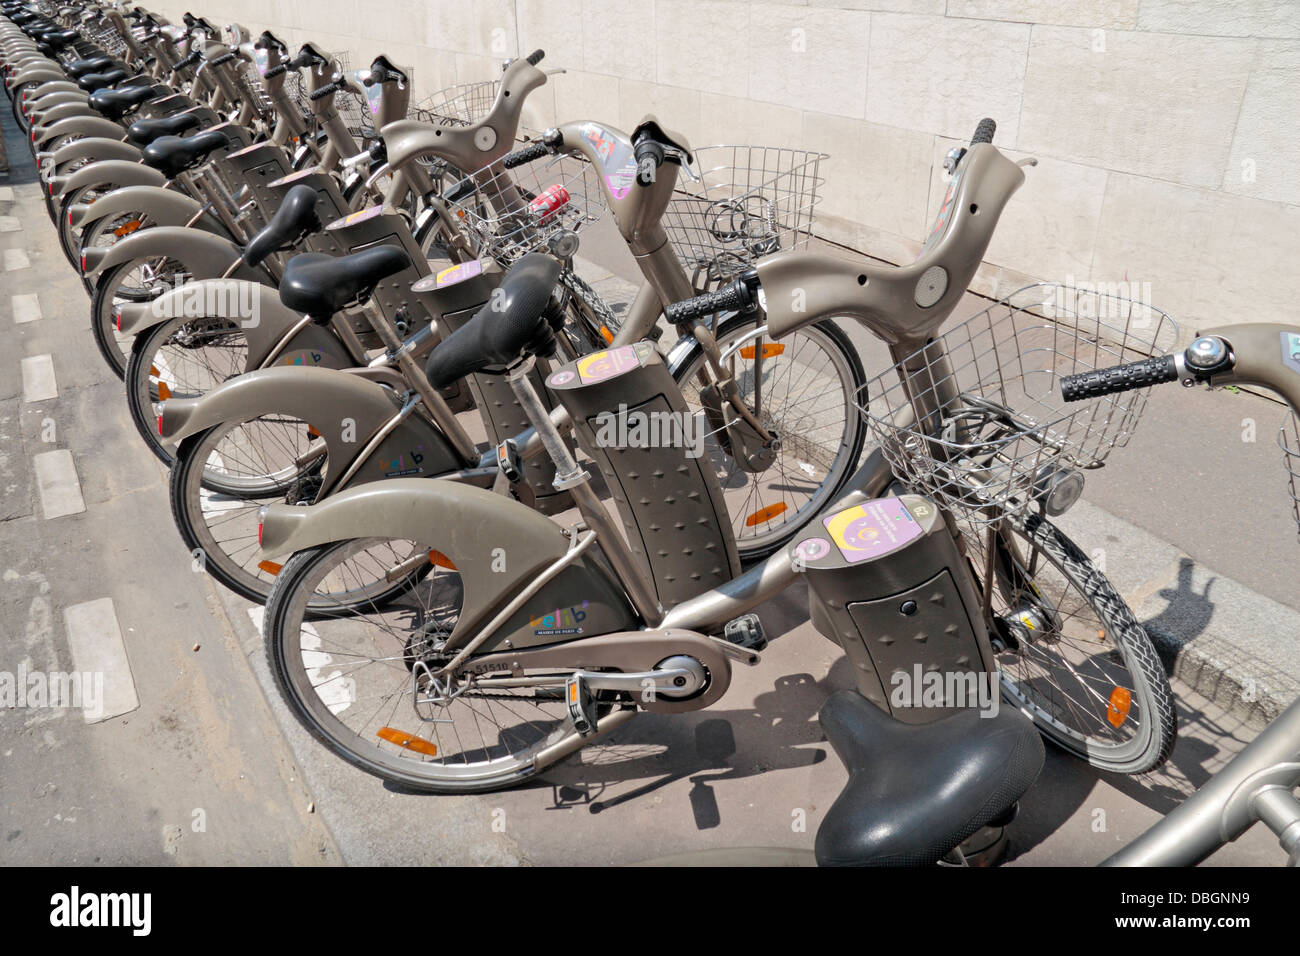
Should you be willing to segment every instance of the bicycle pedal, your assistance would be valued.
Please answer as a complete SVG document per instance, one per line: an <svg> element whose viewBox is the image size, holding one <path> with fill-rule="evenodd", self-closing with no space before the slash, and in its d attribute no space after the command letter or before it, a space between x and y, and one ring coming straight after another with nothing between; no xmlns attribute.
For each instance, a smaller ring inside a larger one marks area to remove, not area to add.
<svg viewBox="0 0 1300 956"><path fill-rule="evenodd" d="M594 702L583 678L575 674L566 680L565 699L569 715L576 731L583 737L593 736L597 731L598 724Z"/></svg>
<svg viewBox="0 0 1300 956"><path fill-rule="evenodd" d="M728 642L753 651L760 652L766 648L767 640L761 619L755 613L746 613L726 623L724 630L724 637Z"/></svg>

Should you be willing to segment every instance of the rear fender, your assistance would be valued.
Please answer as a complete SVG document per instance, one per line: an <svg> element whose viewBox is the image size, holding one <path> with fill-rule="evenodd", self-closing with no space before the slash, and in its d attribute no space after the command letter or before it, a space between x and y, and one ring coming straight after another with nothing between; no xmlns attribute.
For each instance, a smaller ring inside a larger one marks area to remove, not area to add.
<svg viewBox="0 0 1300 956"><path fill-rule="evenodd" d="M437 549L452 559L463 584L461 613L448 641L453 645L482 626L494 609L508 601L542 571L565 554L569 541L560 526L524 505L468 484L413 478L396 478L370 483L331 496L309 508L274 504L266 510L261 530L262 550L268 556L282 555L338 541L376 537L412 540ZM576 560L576 566L594 577L594 562L590 553ZM539 594L536 603L543 604L547 599Z"/></svg>
<svg viewBox="0 0 1300 956"><path fill-rule="evenodd" d="M82 167L67 175L56 175L49 181L50 193L62 197L84 187L112 185L120 187L133 186L146 186L163 187L167 181L164 175L151 167L135 162L119 159L108 159Z"/></svg>
<svg viewBox="0 0 1300 956"><path fill-rule="evenodd" d="M38 65L23 68L8 81L8 86L11 90L20 85L32 82L42 83L53 81L67 82L67 75L55 67L42 63ZM68 84L76 89L76 84Z"/></svg>
<svg viewBox="0 0 1300 956"><path fill-rule="evenodd" d="M67 81L66 77L59 80L46 81L37 86L32 92L28 99L33 103L46 96L58 93L70 93L78 95L84 100L88 100L88 95L73 82Z"/></svg>
<svg viewBox="0 0 1300 956"><path fill-rule="evenodd" d="M29 98L24 111L30 116L66 103L73 103L88 104L88 98L85 93L79 90L64 90L51 92L38 98Z"/></svg>
<svg viewBox="0 0 1300 956"><path fill-rule="evenodd" d="M257 370L290 330L300 322L301 316L279 302L278 291L268 285L254 281L213 278L187 283L148 302L128 303L119 307L120 322L119 331L126 334L139 334L173 318L184 316L194 318L204 316L230 319L239 323L248 343L248 371ZM274 364L301 367L347 368L354 364L341 343L326 329L310 323L291 339L275 358Z"/></svg>
<svg viewBox="0 0 1300 956"><path fill-rule="evenodd" d="M28 114L33 123L41 127L47 127L66 119L74 117L84 117L103 118L85 102L65 102L38 109L33 108Z"/></svg>
<svg viewBox="0 0 1300 956"><path fill-rule="evenodd" d="M33 126L33 140L39 149L46 149L46 144L55 141L64 136L87 137L124 138L125 130L119 125L99 116L78 116L61 120L49 126Z"/></svg>
<svg viewBox="0 0 1300 956"><path fill-rule="evenodd" d="M195 229L172 226L160 226L139 231L125 237L109 247L93 247L83 250L84 274L88 277L121 264L141 259L170 258L182 263L190 277L195 279L221 277L241 253L241 248L228 239ZM241 263L229 277L269 282L264 273Z"/></svg>
<svg viewBox="0 0 1300 956"><path fill-rule="evenodd" d="M75 228L89 227L99 220L127 213L138 213L149 220L150 226L190 226L230 239L228 232L220 222L205 212L203 206L189 196L174 190L152 185L123 186L99 197L93 204L77 203L68 207L70 223Z"/></svg>
<svg viewBox="0 0 1300 956"><path fill-rule="evenodd" d="M97 161L116 160L138 163L141 157L141 151L134 145L118 140L101 137L74 140L56 150L51 154L44 154L40 157L43 167L47 161L55 171L55 175L68 175L60 168L87 159Z"/></svg>

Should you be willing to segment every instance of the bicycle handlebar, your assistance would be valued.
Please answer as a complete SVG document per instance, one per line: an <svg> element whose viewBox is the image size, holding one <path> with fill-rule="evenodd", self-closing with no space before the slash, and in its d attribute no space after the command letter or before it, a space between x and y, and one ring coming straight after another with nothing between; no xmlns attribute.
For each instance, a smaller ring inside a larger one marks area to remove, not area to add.
<svg viewBox="0 0 1300 956"><path fill-rule="evenodd" d="M971 146L983 143L992 143L997 124L994 119L986 117L980 120L971 141Z"/></svg>
<svg viewBox="0 0 1300 956"><path fill-rule="evenodd" d="M344 88L345 84L340 79L327 84L313 91L309 95L309 100L313 102L335 93Z"/></svg>
<svg viewBox="0 0 1300 956"><path fill-rule="evenodd" d="M235 53L226 53L207 63L210 68L215 68L221 66L230 61L237 58Z"/></svg>
<svg viewBox="0 0 1300 956"><path fill-rule="evenodd" d="M679 324L724 311L750 312L756 307L758 278L756 270L750 270L743 275L714 291L669 304L663 312L670 323Z"/></svg>
<svg viewBox="0 0 1300 956"><path fill-rule="evenodd" d="M540 49L536 49L526 57L527 62L531 65L535 66L544 59L545 55L544 51Z"/></svg>
<svg viewBox="0 0 1300 956"><path fill-rule="evenodd" d="M1171 354L1155 357L1137 362L1065 376L1061 380L1061 391L1065 402L1073 402L1175 381L1179 379L1176 356Z"/></svg>
<svg viewBox="0 0 1300 956"><path fill-rule="evenodd" d="M506 169L512 169L534 161L550 154L551 148L545 143L538 141L526 145L506 155L502 160L502 166Z"/></svg>

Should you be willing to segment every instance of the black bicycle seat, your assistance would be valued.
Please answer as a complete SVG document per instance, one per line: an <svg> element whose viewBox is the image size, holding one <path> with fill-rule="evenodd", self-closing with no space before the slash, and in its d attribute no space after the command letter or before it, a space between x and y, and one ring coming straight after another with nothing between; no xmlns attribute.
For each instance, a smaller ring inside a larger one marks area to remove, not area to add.
<svg viewBox="0 0 1300 956"><path fill-rule="evenodd" d="M548 356L555 352L554 329L548 307L561 272L560 262L546 255L531 252L513 264L490 302L478 311L466 324L442 341L432 352L426 364L426 374L434 388L442 388L471 373L510 364L525 354Z"/></svg>
<svg viewBox="0 0 1300 956"><path fill-rule="evenodd" d="M142 104L157 97L157 92L150 85L128 85L118 89L98 89L89 96L88 105L106 118L116 121Z"/></svg>
<svg viewBox="0 0 1300 956"><path fill-rule="evenodd" d="M74 79L87 74L101 72L114 65L114 59L108 56L98 56L75 61L67 65L64 69Z"/></svg>
<svg viewBox="0 0 1300 956"><path fill-rule="evenodd" d="M143 152L143 160L145 164L161 172L169 179L173 179L180 173L201 163L214 151L228 145L229 141L225 134L218 130L210 130L185 137L161 136L148 145Z"/></svg>
<svg viewBox="0 0 1300 956"><path fill-rule="evenodd" d="M839 691L829 698L819 714L824 732L849 771L849 781L828 812L816 836L815 851L819 866L920 866L934 864L982 826L1006 814L1035 781L1044 763L1044 747L1032 722L1017 710L1002 707L994 717L984 717L979 710L964 710L925 724L902 723L854 691Z"/></svg>
<svg viewBox="0 0 1300 956"><path fill-rule="evenodd" d="M148 145L163 136L175 136L200 126L200 116L192 112L184 112L164 117L137 120L127 129L127 138L132 142L143 147Z"/></svg>
<svg viewBox="0 0 1300 956"><path fill-rule="evenodd" d="M111 86L127 77L126 72L118 68L102 73L85 74L76 80L77 85L83 90L91 93Z"/></svg>
<svg viewBox="0 0 1300 956"><path fill-rule="evenodd" d="M322 253L306 253L290 259L284 271L279 288L280 302L293 311L310 316L317 322L325 322L336 313L353 302L365 298L381 280L411 266L410 258L403 249L391 245L381 245L345 256L337 257Z"/></svg>
<svg viewBox="0 0 1300 956"><path fill-rule="evenodd" d="M305 236L320 230L322 226L316 210L320 195L310 186L301 184L291 188L285 195L269 223L250 239L243 253L245 263L254 267L258 266L271 254L281 249L294 245Z"/></svg>

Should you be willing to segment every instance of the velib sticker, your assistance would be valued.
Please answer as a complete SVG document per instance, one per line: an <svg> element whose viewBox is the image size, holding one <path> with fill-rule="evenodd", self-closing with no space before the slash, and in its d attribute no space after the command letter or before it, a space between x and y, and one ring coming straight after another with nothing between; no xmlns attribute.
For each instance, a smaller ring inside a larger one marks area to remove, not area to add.
<svg viewBox="0 0 1300 956"><path fill-rule="evenodd" d="M1283 362L1295 372L1300 373L1300 334L1287 331L1283 331L1282 336Z"/></svg>
<svg viewBox="0 0 1300 956"><path fill-rule="evenodd" d="M389 459L381 458L380 463L386 477L401 477L423 473L422 462L424 458L422 445L418 445L415 449L400 454L395 458Z"/></svg>
<svg viewBox="0 0 1300 956"><path fill-rule="evenodd" d="M841 511L824 519L824 526L846 560L853 563L878 557L896 550L922 534L922 529L898 498L884 498Z"/></svg>
<svg viewBox="0 0 1300 956"><path fill-rule="evenodd" d="M583 633L582 623L587 616L586 612L589 602L584 600L580 605L556 609L552 612L530 619L530 626L536 636L551 636L574 635Z"/></svg>

